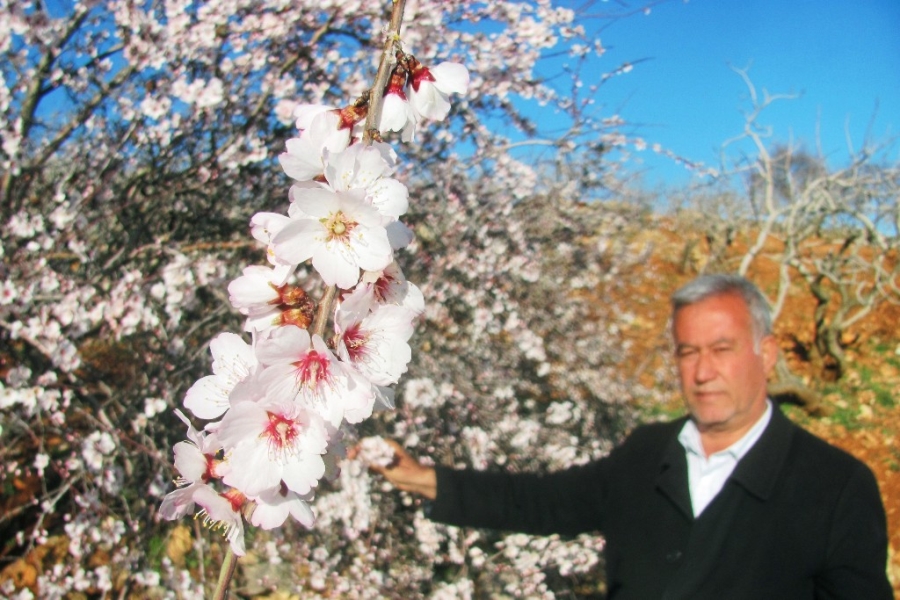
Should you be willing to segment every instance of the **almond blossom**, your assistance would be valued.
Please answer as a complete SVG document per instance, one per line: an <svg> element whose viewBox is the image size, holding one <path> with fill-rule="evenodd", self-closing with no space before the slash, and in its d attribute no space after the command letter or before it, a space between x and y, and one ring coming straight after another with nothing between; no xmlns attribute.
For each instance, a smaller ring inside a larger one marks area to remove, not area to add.
<svg viewBox="0 0 900 600"><path fill-rule="evenodd" d="M327 285L336 285L344 290L352 287L359 281L360 269L381 270L393 260L391 245L380 214L374 207L365 202L365 190L331 191L327 189L302 189L292 188L292 202L295 209L290 221L273 238L275 255L280 259L295 264L301 263L311 258L313 266Z"/></svg>
<svg viewBox="0 0 900 600"><path fill-rule="evenodd" d="M257 365L257 360L252 348L237 334L226 332L220 334L210 342L210 351L213 357L213 374L199 379L187 392L183 404L198 417L204 419L214 419L225 413L230 406L229 396L236 385L243 381L253 372Z"/></svg>
<svg viewBox="0 0 900 600"><path fill-rule="evenodd" d="M228 286L229 298L233 306L245 315L252 316L267 315L278 310L274 308L280 303L280 295L277 288L283 281L279 273L270 268L253 265L244 268L242 276L232 281Z"/></svg>
<svg viewBox="0 0 900 600"><path fill-rule="evenodd" d="M375 142L370 145L356 144L339 153L327 153L324 175L330 187L336 191L345 191L355 189L362 189L366 191L365 199L387 219L394 220L405 214L408 208L409 193L405 185L389 176L394 172L397 156L387 143Z"/></svg>
<svg viewBox="0 0 900 600"><path fill-rule="evenodd" d="M19 295L15 283L11 281L0 282L0 305L8 305L13 303Z"/></svg>
<svg viewBox="0 0 900 600"><path fill-rule="evenodd" d="M224 473L222 461L215 458L220 446L215 434L207 434L196 430L180 410L175 413L188 426L187 437L191 440L177 443L174 448L175 456L175 467L181 476L175 482L180 486L165 497L159 509L160 516L169 520L183 517L193 512L196 504L201 506L201 511L198 516L202 516L207 524L216 529L221 529L237 555L244 555L243 524L239 512L243 502L243 494L234 490L222 495L215 491L208 482Z"/></svg>
<svg viewBox="0 0 900 600"><path fill-rule="evenodd" d="M210 434L196 430L184 414L176 409L176 414L188 427L187 436L190 442L179 442L174 446L175 456L174 464L181 476L180 482L189 484L200 482L206 482L215 477L221 475L221 460L216 459L216 455L221 447L215 434Z"/></svg>
<svg viewBox="0 0 900 600"><path fill-rule="evenodd" d="M178 488L166 495L161 504L158 511L161 517L171 520L183 517L193 512L195 505L195 494L201 487L204 488L212 489L208 484L198 481L190 483L183 487Z"/></svg>
<svg viewBox="0 0 900 600"><path fill-rule="evenodd" d="M381 119L379 128L382 133L392 131L401 132L402 141L409 142L414 140L417 119L409 103L404 88L407 81L407 72L402 64L398 64L384 93Z"/></svg>
<svg viewBox="0 0 900 600"><path fill-rule="evenodd" d="M322 160L324 149L334 152L338 152L344 149L350 144L351 138L350 129L343 127L341 116L332 111L322 111L310 120L309 127L302 132L299 138L291 138L286 143L286 152L279 155L279 161L286 174L297 181L309 181L322 174L324 167Z"/></svg>
<svg viewBox="0 0 900 600"><path fill-rule="evenodd" d="M321 417L289 399L271 399L261 402L243 402L236 405L226 414L217 429L220 441L227 450L228 471L223 478L223 482L240 490L249 496L259 495L284 483L288 489L298 494L308 494L326 472L322 456L327 450L328 433Z"/></svg>
<svg viewBox="0 0 900 600"><path fill-rule="evenodd" d="M266 257L270 264L285 270L285 280L292 270L295 265L282 261L275 257L272 239L284 226L290 222L290 217L282 214L265 212L261 212L253 215L251 219L251 235L257 240L266 246Z"/></svg>
<svg viewBox="0 0 900 600"><path fill-rule="evenodd" d="M214 435L207 435L196 430L180 410L175 410L176 414L188 427L187 436L190 441L181 441L174 446L175 466L180 475L176 482L180 487L166 496L160 509L160 513L167 518L176 518L185 514L193 508L193 493L198 485L204 485L213 478L220 475L217 465L221 462L214 459L219 447Z"/></svg>
<svg viewBox="0 0 900 600"><path fill-rule="evenodd" d="M410 82L408 92L410 103L414 112L419 118L435 120L443 120L448 115L450 108L449 95L453 93L462 94L466 93L469 83L469 72L461 63L443 62L434 67L428 68L411 57L410 62Z"/></svg>
<svg viewBox="0 0 900 600"><path fill-rule="evenodd" d="M257 357L264 367L259 376L259 384L265 387L267 396L271 398L296 399L318 413L336 429L344 419L351 423L357 423L370 415L374 406L375 392L367 381L351 368L341 363L318 334L312 336L304 329L293 327L284 327L276 330L266 339L260 341L257 347Z"/></svg>
<svg viewBox="0 0 900 600"><path fill-rule="evenodd" d="M249 519L252 525L268 530L282 526L288 517L291 516L302 525L308 528L312 527L315 519L315 515L310 507L309 503L312 499L312 494L301 495L288 489L286 485L282 485L264 491L258 497L253 498L255 505Z"/></svg>
<svg viewBox="0 0 900 600"><path fill-rule="evenodd" d="M247 500L245 495L237 489L231 489L223 493L217 493L212 487L205 485L198 488L194 493L193 501L202 508L197 516L202 519L205 525L211 529L221 531L236 556L243 556L246 552L243 520L241 510Z"/></svg>
<svg viewBox="0 0 900 600"><path fill-rule="evenodd" d="M408 342L413 332L414 312L401 306L377 304L372 289L360 288L343 302L335 317L336 331L340 335L337 348L339 356L354 367L376 385L391 385L396 383L405 371L411 358L411 352Z"/></svg>
<svg viewBox="0 0 900 600"><path fill-rule="evenodd" d="M357 451L357 459L367 465L373 465L383 467L388 467L396 458L395 450L387 441L380 437L374 436L370 436L360 440L356 447Z"/></svg>
<svg viewBox="0 0 900 600"><path fill-rule="evenodd" d="M310 128L314 119L320 115L330 112L337 112L334 106L319 104L312 104L300 103L295 106L292 111L292 115L295 120L294 124L301 133Z"/></svg>
<svg viewBox="0 0 900 600"><path fill-rule="evenodd" d="M278 326L290 324L305 327L311 323L314 311L314 304L307 296L304 290L298 286L285 283L285 271L280 268L269 268L261 266L249 266L244 269L242 276L229 283L228 289L232 305L248 317L245 323L245 331L256 332L264 332Z"/></svg>
<svg viewBox="0 0 900 600"><path fill-rule="evenodd" d="M409 246L414 233L400 220L409 208L409 189L394 176L398 154L387 144L363 135L364 130L399 131L403 140L411 140L420 119L443 119L449 111L449 94L466 92L469 73L460 65L444 63L430 70L396 47L398 63L383 96L382 121L363 126L371 91L346 108L336 108L321 104L297 104L291 111L300 134L287 142L278 162L292 180L287 214L260 212L251 218L251 235L264 246L269 266L249 266L227 286L231 303L245 318L244 329L253 335L251 345L235 334L221 334L212 341L213 374L196 381L183 402L199 418L221 420L208 424L202 436L189 425L189 440L174 447L180 487L166 497L159 511L168 519L183 516L199 504L205 522L224 531L235 554L243 554L243 520L267 530L279 527L290 517L310 528L316 519L310 504L320 480L338 478L340 460L345 456L344 437L379 406L394 408L394 386L406 370L412 354L409 343L415 319L425 310L421 291L407 281L394 261L394 251ZM317 306L295 281L305 279L301 265L309 262L327 288ZM217 478L226 490L219 494L211 484ZM330 323L334 335L324 335ZM281 103L280 115L289 105Z"/></svg>
<svg viewBox="0 0 900 600"><path fill-rule="evenodd" d="M370 272L365 275L362 283L371 287L376 301L387 304L396 304L408 308L418 315L425 311L424 297L420 289L415 285L407 280L399 266L394 262L389 265L379 272Z"/></svg>

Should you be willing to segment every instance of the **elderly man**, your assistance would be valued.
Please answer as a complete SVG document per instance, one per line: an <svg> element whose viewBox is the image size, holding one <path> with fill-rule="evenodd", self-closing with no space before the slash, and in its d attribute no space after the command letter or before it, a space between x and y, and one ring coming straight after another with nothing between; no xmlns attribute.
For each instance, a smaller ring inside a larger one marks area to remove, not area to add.
<svg viewBox="0 0 900 600"><path fill-rule="evenodd" d="M766 396L766 381L775 364L778 350L767 302L755 286L739 276L716 275L699 277L673 295L673 334L677 364L688 415L675 421L641 426L607 457L586 465L548 474L459 471L424 466L397 447L398 455L393 467L379 470L398 488L415 492L434 500L430 517L454 525L512 530L536 534L598 532L605 536L608 595L611 600L689 599L693 600L832 599L888 600L894 597L885 573L887 542L885 515L876 481L866 465L791 423Z"/></svg>

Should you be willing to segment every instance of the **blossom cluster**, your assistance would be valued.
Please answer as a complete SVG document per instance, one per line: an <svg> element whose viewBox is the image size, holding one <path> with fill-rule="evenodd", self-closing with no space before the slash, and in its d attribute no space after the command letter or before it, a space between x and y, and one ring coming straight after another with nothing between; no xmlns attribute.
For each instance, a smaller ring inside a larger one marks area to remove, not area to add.
<svg viewBox="0 0 900 600"><path fill-rule="evenodd" d="M292 181L287 214L260 212L251 218L251 235L265 247L268 266L249 265L228 287L231 304L246 317L244 330L251 342L232 332L221 333L210 342L213 373L198 380L185 394L184 405L198 418L211 421L199 431L181 411L177 414L187 424L187 439L174 446L179 488L164 497L159 513L167 519L181 518L198 507L209 526L222 530L236 555L245 554L244 521L264 529L278 528L290 517L310 528L315 517L310 504L320 480L336 478L349 428L369 417L377 407L393 408L393 386L408 367L414 319L424 311L424 298L416 286L406 280L393 255L413 241L413 234L399 219L409 208L409 189L394 176L398 156L380 135L399 130L404 140L411 140L420 121L444 119L450 110L449 94L466 92L469 72L460 64L442 63L430 69L400 51L387 89L376 142L367 139L362 122L368 111L367 98L345 108L302 104L293 109L300 136L290 139L278 161ZM294 279L299 266L308 263L337 297L333 310L326 293L319 307ZM331 323L331 335L324 335L326 321Z"/></svg>

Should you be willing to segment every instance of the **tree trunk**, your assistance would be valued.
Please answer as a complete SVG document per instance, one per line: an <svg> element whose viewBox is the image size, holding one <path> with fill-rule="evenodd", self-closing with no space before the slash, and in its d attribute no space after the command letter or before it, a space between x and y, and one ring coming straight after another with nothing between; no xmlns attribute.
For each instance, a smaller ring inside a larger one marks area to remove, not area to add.
<svg viewBox="0 0 900 600"><path fill-rule="evenodd" d="M836 381L843 375L846 359L840 341L840 333L839 328L835 327L835 317L829 322L827 312L828 305L831 299L827 291L821 284L821 279L810 284L810 289L817 301L814 315L815 333L814 346L817 355L820 370L825 380Z"/></svg>
<svg viewBox="0 0 900 600"><path fill-rule="evenodd" d="M811 416L825 416L828 412L821 399L820 395L805 384L799 377L792 373L783 355L779 352L775 368L774 376L767 386L768 396L777 403L789 403L799 406Z"/></svg>

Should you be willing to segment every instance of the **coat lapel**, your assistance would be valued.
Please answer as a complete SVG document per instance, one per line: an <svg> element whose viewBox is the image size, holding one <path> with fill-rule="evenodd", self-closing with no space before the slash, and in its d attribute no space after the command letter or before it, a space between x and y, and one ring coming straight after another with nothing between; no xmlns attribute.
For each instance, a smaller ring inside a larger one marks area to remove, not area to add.
<svg viewBox="0 0 900 600"><path fill-rule="evenodd" d="M769 499L785 465L792 440L795 426L781 411L775 404L770 423L758 441L739 462L730 478L759 499L764 501Z"/></svg>
<svg viewBox="0 0 900 600"><path fill-rule="evenodd" d="M689 520L693 521L693 513L688 484L687 462L684 449L678 441L677 437L673 437L668 444L663 454L659 474L656 481L656 486Z"/></svg>

